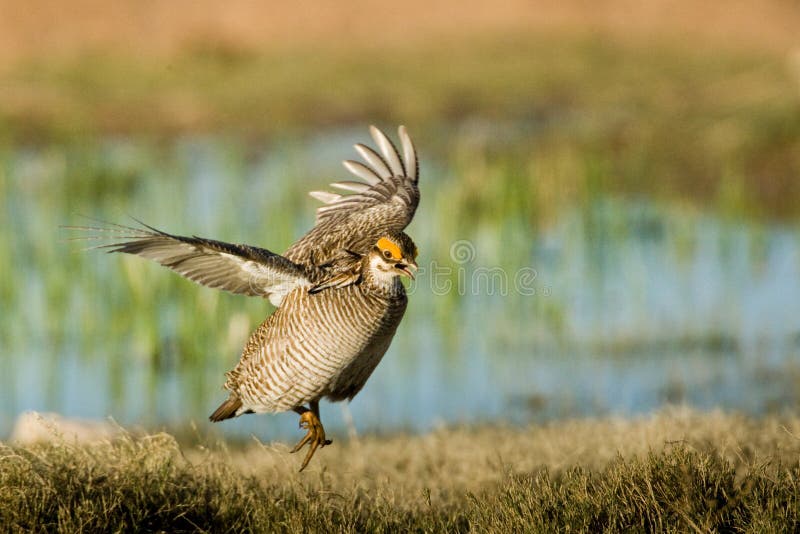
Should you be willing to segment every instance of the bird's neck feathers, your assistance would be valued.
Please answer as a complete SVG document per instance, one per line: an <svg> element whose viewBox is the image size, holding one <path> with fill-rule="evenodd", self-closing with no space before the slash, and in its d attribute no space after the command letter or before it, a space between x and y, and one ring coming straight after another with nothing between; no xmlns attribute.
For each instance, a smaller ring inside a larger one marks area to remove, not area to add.
<svg viewBox="0 0 800 534"><path fill-rule="evenodd" d="M370 253L363 258L362 263L362 283L369 289L377 292L391 295L404 293L404 288L400 280L399 274L395 271L378 255L374 253Z"/></svg>

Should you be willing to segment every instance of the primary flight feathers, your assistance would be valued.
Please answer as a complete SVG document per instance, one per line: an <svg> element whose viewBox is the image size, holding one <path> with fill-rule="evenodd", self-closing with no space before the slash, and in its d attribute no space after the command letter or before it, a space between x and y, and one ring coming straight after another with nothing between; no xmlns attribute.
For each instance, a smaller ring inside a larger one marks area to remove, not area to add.
<svg viewBox="0 0 800 534"><path fill-rule="evenodd" d="M237 294L266 297L274 306L279 306L284 296L300 285L310 285L304 269L286 258L265 249L242 244L233 244L194 236L188 237L169 234L144 224L142 228L126 228L127 232L116 235L126 241L98 247L105 248L110 252L120 252L137 255L154 261L197 283L212 288L225 290Z"/></svg>
<svg viewBox="0 0 800 534"><path fill-rule="evenodd" d="M402 150L402 155L384 133L372 125L370 133L380 153L360 143L354 146L365 162L344 161L345 168L362 181L342 181L331 184L335 188L353 193L342 194L325 191L313 191L309 194L325 204L317 210L317 224L287 251L285 256L298 263L308 265L329 259L328 255L344 248L363 253L383 234L401 232L411 222L419 202L419 167L415 147L405 128L400 125L398 132Z"/></svg>
<svg viewBox="0 0 800 534"><path fill-rule="evenodd" d="M349 160L343 162L346 169L366 182L345 181L332 183L332 187L357 193L345 195L324 191L311 191L310 195L326 204L317 210L318 223L328 219L339 223L356 213L362 214L374 208L393 210L400 219L408 218L404 225L396 230L402 230L408 223L413 215L419 200L417 185L418 177L418 167L415 148L404 126L400 126L398 131L403 151L403 158L386 134L371 125L370 133L381 152L380 154L369 147L359 143L354 146L367 164Z"/></svg>

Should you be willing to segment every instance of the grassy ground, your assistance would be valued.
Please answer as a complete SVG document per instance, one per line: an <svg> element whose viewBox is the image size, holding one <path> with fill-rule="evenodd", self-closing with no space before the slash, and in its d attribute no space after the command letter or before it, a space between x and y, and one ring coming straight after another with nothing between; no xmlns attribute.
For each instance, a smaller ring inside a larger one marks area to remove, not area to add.
<svg viewBox="0 0 800 534"><path fill-rule="evenodd" d="M231 451L221 445L180 447L170 435L158 434L88 447L61 444L20 448L4 445L0 451L0 523L17 531L54 530L76 532L148 530L183 531L397 531L552 531L556 529L584 531L660 530L665 531L791 531L800 527L800 418L750 420L736 415L669 410L645 419L570 421L526 428L443 429L424 436L370 437L334 445L321 451L307 472L297 474L298 457L288 455L286 445L254 445Z"/></svg>

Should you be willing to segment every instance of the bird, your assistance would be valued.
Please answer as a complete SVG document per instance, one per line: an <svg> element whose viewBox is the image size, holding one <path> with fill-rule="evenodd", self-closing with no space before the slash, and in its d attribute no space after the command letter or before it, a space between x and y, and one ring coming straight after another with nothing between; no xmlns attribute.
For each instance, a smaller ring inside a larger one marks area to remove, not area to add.
<svg viewBox="0 0 800 534"><path fill-rule="evenodd" d="M343 192L313 191L308 194L324 203L317 210L314 226L282 254L253 246L168 233L137 220L139 226L119 225L80 228L114 232L115 242L94 247L150 259L199 284L237 294L267 298L276 308L250 336L235 367L227 373L223 387L229 395L209 417L213 423L247 414L294 412L299 415L299 426L307 432L291 450L292 454L309 447L299 469L304 471L317 449L330 444L321 420L319 405L323 398L335 402L353 399L364 386L389 347L407 307L407 294L401 278L415 279L418 252L415 243L404 231L413 218L419 202L419 166L416 149L404 125L398 128L400 149L379 129L372 125L369 132L378 150L360 143L354 146L363 161L345 160L343 166L359 180L337 182L330 185Z"/></svg>

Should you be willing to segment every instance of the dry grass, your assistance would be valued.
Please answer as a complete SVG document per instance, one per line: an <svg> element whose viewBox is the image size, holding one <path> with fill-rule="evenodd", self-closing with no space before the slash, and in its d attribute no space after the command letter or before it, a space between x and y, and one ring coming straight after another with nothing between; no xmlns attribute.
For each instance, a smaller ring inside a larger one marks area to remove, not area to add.
<svg viewBox="0 0 800 534"><path fill-rule="evenodd" d="M800 465L800 418L754 420L720 413L702 414L681 410L669 410L645 419L572 421L527 428L444 429L424 436L373 437L334 445L321 451L306 473L295 472L299 459L287 454L285 445L254 445L241 450L179 446L170 436L161 434L87 448L62 444L29 448L0 448L0 522L17 530L106 531L131 530L204 531L393 531L399 529L419 531L486 531L574 529L584 531L609 530L792 530L800 526Z"/></svg>

